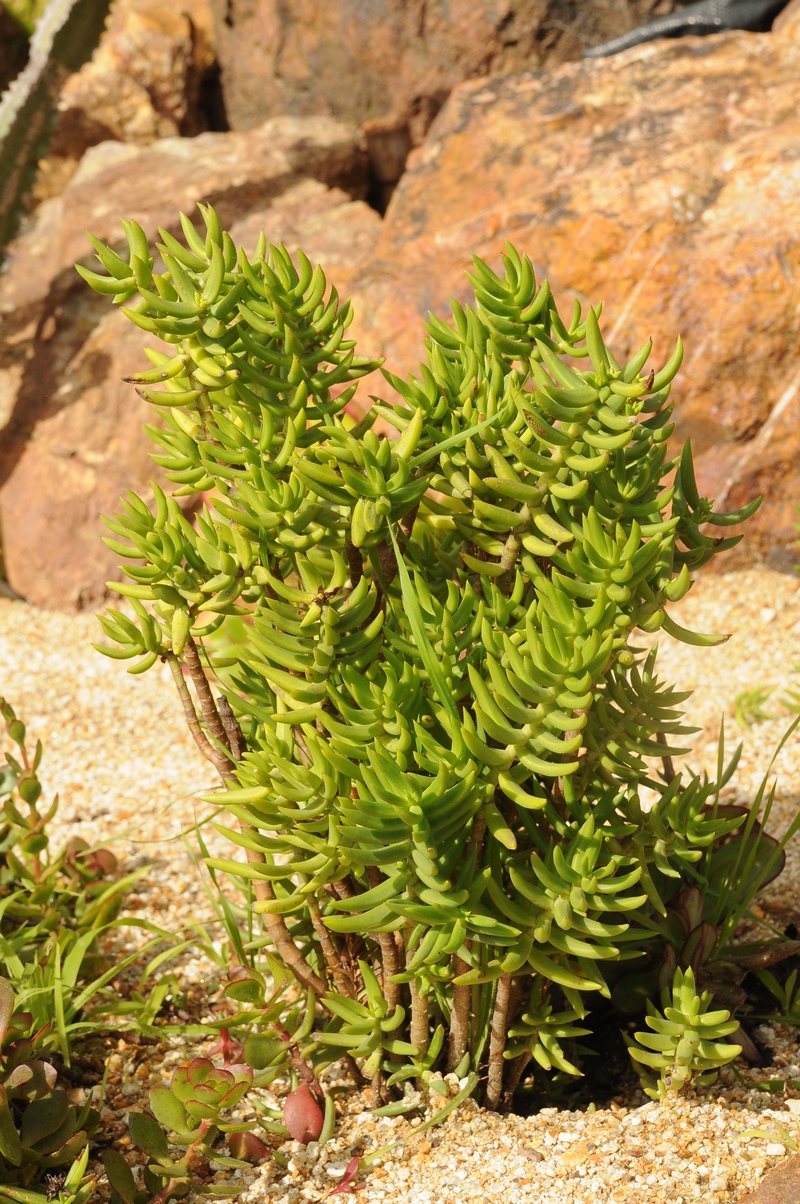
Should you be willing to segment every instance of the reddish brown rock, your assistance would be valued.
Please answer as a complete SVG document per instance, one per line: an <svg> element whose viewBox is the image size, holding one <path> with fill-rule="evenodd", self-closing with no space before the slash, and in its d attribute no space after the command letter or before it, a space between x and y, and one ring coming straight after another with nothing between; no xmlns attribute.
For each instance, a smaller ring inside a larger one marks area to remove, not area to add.
<svg viewBox="0 0 800 1204"><path fill-rule="evenodd" d="M67 79L59 95L54 133L34 188L39 200L62 192L86 149L108 139L142 144L173 135L193 135L208 127L200 102L201 83L215 60L209 0L180 0L174 5L165 5L158 0L115 0L100 42L91 60Z"/></svg>
<svg viewBox="0 0 800 1204"><path fill-rule="evenodd" d="M579 0L359 0L225 0L213 0L226 109L233 129L246 129L276 113L328 113L356 123L390 115L409 119L411 139L418 144L449 91L465 79L550 65L579 57L585 47L602 42L677 6L672 0Z"/></svg>
<svg viewBox="0 0 800 1204"><path fill-rule="evenodd" d="M800 1156L796 1155L781 1162L777 1168L766 1175L756 1190L740 1199L739 1204L800 1204Z"/></svg>
<svg viewBox="0 0 800 1204"><path fill-rule="evenodd" d="M800 28L800 0L791 0L776 18L772 26L772 31L782 36L796 36Z"/></svg>
<svg viewBox="0 0 800 1204"><path fill-rule="evenodd" d="M800 114L797 103L800 35L742 34L651 43L611 59L565 65L555 70L464 84L455 91L423 147L415 151L387 213L375 259L351 279L359 331L371 353L383 350L393 371L413 370L419 358L427 309L447 316L449 295L465 300L471 292L463 274L474 251L497 267L506 238L528 253L559 297L604 300L604 330L620 357L654 336L656 364L664 359L679 331L687 343L684 367L674 388L679 435L693 437L703 491L734 507L761 491L767 498L738 554L787 567L797 559L795 523L800 495L800 241Z"/></svg>
<svg viewBox="0 0 800 1204"><path fill-rule="evenodd" d="M306 247L333 275L360 254L370 254L380 229L380 217L357 198L366 188L366 161L359 133L329 118L286 118L246 135L205 134L195 139L167 140L147 149L108 142L91 150L63 196L42 203L26 230L11 247L9 269L0 279L0 523L6 571L12 587L35 603L66 608L90 607L102 601L105 580L116 575L117 559L102 545L100 514L114 512L126 488L147 495L148 481L159 473L147 457L149 446L141 427L154 413L121 378L142 365L142 333L85 286L70 265L78 255L88 262L86 228L108 241L118 240L117 215L136 217L152 239L159 224L175 229L178 208L191 212L196 200L211 200L236 238L253 245L262 227L270 239Z"/></svg>

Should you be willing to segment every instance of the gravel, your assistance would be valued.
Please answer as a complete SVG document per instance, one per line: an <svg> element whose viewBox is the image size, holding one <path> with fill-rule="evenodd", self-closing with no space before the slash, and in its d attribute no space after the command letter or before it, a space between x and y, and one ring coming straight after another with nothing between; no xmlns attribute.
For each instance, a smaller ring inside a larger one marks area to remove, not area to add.
<svg viewBox="0 0 800 1204"><path fill-rule="evenodd" d="M421 1121L372 1117L368 1092L339 1095L337 1135L323 1148L286 1142L276 1147L279 1160L240 1174L243 1203L273 1200L288 1204L321 1200L340 1177L352 1156L400 1142L365 1173L361 1204L480 1204L506 1197L520 1204L642 1204L738 1201L800 1141L800 1056L794 1031L776 1024L762 1026L757 1035L774 1053L769 1070L738 1065L724 1070L715 1086L655 1105L638 1092L592 1111L570 1112L550 1108L530 1117L492 1115L467 1101L440 1126L414 1134ZM0 596L0 689L46 749L41 772L46 791L60 793L60 813L50 832L55 845L76 833L93 843L110 843L126 869L149 868L127 907L173 932L214 917L183 837L212 809L198 797L216 787L213 772L187 735L166 666L134 678L89 647L99 634L95 616L40 611ZM750 802L791 717L780 699L800 682L800 596L796 579L762 568L701 576L687 598L670 612L678 622L695 630L733 633L730 642L703 650L659 638L659 676L696 692L686 705L688 720L698 726L688 764L714 772L719 721L724 717L729 748L743 741L742 761L725 797ZM168 1077L174 1064L208 1048L200 1043L173 1039L155 1048L113 1044L105 1116L125 1149L124 1110L146 1106L146 1089ZM800 920L800 846L790 847L785 875L769 888L760 904L763 916L780 928ZM800 738L792 736L775 763L778 781L771 831L790 823L800 800ZM744 693L771 689L761 708L769 717L741 729L734 718ZM201 992L214 967L203 956L192 956L183 973ZM204 836L214 851L231 856L228 844L206 824ZM766 1080L786 1085L766 1091Z"/></svg>

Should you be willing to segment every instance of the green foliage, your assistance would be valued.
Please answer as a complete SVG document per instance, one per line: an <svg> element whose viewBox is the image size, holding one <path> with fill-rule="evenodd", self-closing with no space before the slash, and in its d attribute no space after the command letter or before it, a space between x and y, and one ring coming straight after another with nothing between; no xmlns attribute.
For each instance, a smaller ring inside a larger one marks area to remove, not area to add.
<svg viewBox="0 0 800 1204"><path fill-rule="evenodd" d="M0 1179L2 1194L34 1204L47 1198L35 1190L47 1169L67 1166L88 1153L88 1141L99 1120L98 1114L87 1105L79 1113L69 1102L66 1092L56 1085L57 1073L54 1067L40 1056L45 1049L44 1032L37 1029L32 1014L16 1010L13 988L6 979L0 977ZM94 1181L85 1182L86 1156L67 1175L71 1183L65 1194L81 1204L91 1193ZM12 1188L27 1189L24 1193L13 1194Z"/></svg>
<svg viewBox="0 0 800 1204"><path fill-rule="evenodd" d="M125 255L92 240L105 275L78 268L85 279L170 350L148 353L153 368L130 378L160 415L147 429L173 493L153 485L153 504L129 493L106 542L125 562L126 581L109 584L127 603L102 617L107 652L141 673L160 660L169 663L193 736L224 781L215 825L247 858L206 858L211 871L242 884L262 925L242 963L266 946L307 991L316 1070L346 1053L371 1077L376 1100L396 1105L395 1085L410 1077L432 1084L437 1068L484 1081L487 1105L507 1104L521 1073L577 1070L559 1044L588 1030L592 999L609 995L623 968L658 967L668 946L683 960L680 1000L693 983L688 933L663 928L670 903L702 880L711 881L709 922L725 937L778 855L753 816L720 806L718 783L671 768L684 736L681 693L658 680L655 657L636 648L636 628L707 646L727 637L687 632L666 611L691 588L691 573L741 537L705 531L741 523L758 505L719 515L697 491L690 448L670 462L670 385L683 357L680 341L662 369L647 369L650 342L621 366L602 340L599 305L562 318L546 282L537 285L529 259L508 246L501 276L476 259L474 308L452 302L452 323L431 316L421 374L406 381L384 372L396 402L377 402L358 420L348 412L360 378L377 367L346 336L353 313L305 256L259 242L252 256L235 247L212 208L201 206L203 232L182 215L183 243L163 229L154 255L136 222L124 221ZM682 1082L713 1057L681 1037L673 1054ZM739 892L729 902L719 886L741 870ZM378 417L401 432L396 440L375 432ZM693 984L684 1027L695 1020Z"/></svg>
<svg viewBox="0 0 800 1204"><path fill-rule="evenodd" d="M187 946L143 920L118 915L124 898L144 871L120 877L115 856L107 848L91 847L81 838L73 837L58 851L51 850L47 828L58 812L58 796L41 811L42 785L38 774L44 750L38 740L32 754L26 745L26 729L6 700L0 697L0 714L15 750L0 768L0 952L4 973L17 996L18 1007L30 1014L44 1044L70 1066L72 1042L107 1025L109 1015L133 1015L135 1028L147 1029L164 993L161 985L127 1003L109 985L121 971L157 946L161 950L147 964L141 978L141 987L165 961ZM123 926L139 927L153 931L153 939L140 950L115 963L99 951L98 940L112 928Z"/></svg>
<svg viewBox="0 0 800 1204"><path fill-rule="evenodd" d="M749 972L758 973L800 951L800 942L771 935L745 943L736 940L736 931L744 918L751 926L769 928L750 911L755 898L785 867L785 849L800 825L800 816L796 816L778 841L764 831L775 799L775 785L767 789L775 757L796 731L800 720L791 723L775 752L750 807L720 803L719 792L734 774L741 750L740 745L726 767L724 729L720 735L717 781L704 785L709 813L727 825L727 832L705 846L687 874L693 882L670 899L665 915L651 921L659 936L660 963L620 977L614 987L614 1001L625 1012L635 1012L646 998L655 996L669 986L678 966L692 968L698 988L712 992L715 1002L735 1012L745 1003L746 993L741 983Z"/></svg>
<svg viewBox="0 0 800 1204"><path fill-rule="evenodd" d="M636 1032L634 1039L626 1040L632 1057L641 1068L640 1075L645 1092L655 1099L663 1099L668 1092L678 1090L696 1074L699 1084L714 1083L719 1068L734 1060L741 1051L741 1047L724 1041L740 1027L726 1009L710 1010L711 996L709 991L697 996L693 971L690 967L685 972L678 968L675 972L671 990L665 988L662 994L662 1014L648 1001L646 1023L651 1032ZM650 1070L659 1071L658 1078L650 1074Z"/></svg>
<svg viewBox="0 0 800 1204"><path fill-rule="evenodd" d="M761 1129L752 1129L743 1131L740 1135L740 1139L751 1138L759 1138L771 1142L778 1142L782 1144L787 1152L795 1154L800 1153L800 1147L783 1125L773 1119L774 1132Z"/></svg>
<svg viewBox="0 0 800 1204"><path fill-rule="evenodd" d="M763 687L757 687L741 692L735 696L733 703L735 720L740 727L746 728L768 720L773 717L766 709L766 705L773 692L770 688Z"/></svg>
<svg viewBox="0 0 800 1204"><path fill-rule="evenodd" d="M112 1190L112 1204L140 1204L156 1196L161 1201L185 1197L189 1192L216 1197L234 1197L241 1189L241 1185L208 1183L203 1172L210 1166L215 1169L243 1167L265 1155L268 1149L250 1131L253 1125L222 1121L219 1114L240 1102L253 1082L253 1072L246 1064L217 1068L209 1058L198 1057L174 1070L170 1086L155 1087L150 1093L151 1115L135 1112L129 1114L129 1127L132 1141L148 1158L139 1188L127 1163L118 1151L108 1150L104 1155L104 1164ZM223 1134L248 1156L248 1162L219 1151L218 1143ZM170 1145L181 1148L182 1156L175 1158L170 1152Z"/></svg>
<svg viewBox="0 0 800 1204"><path fill-rule="evenodd" d="M41 16L46 7L46 0L2 0L2 5L28 35L32 34L37 21Z"/></svg>

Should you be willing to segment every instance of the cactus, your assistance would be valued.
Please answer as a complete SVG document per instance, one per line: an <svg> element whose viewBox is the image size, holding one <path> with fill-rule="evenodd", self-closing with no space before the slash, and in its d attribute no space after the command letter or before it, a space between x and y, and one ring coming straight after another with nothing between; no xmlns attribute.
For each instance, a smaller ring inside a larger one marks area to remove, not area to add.
<svg viewBox="0 0 800 1204"><path fill-rule="evenodd" d="M162 418L147 429L173 492L154 485L154 506L129 493L105 541L125 562L126 581L108 584L127 604L102 616L106 652L139 674L159 662L169 665L193 737L225 785L207 798L228 813L215 824L247 859L209 857L209 867L247 885L268 944L306 991L315 1071L345 1054L372 1080L374 1100L397 1109L397 1086L410 1076L429 1086L439 1070L453 1071L492 1108L507 1106L521 1077L580 1072L559 1042L592 1028L593 999L610 995L626 964L657 969L668 945L690 958L693 942L660 926L671 901L706 875L713 926L729 943L742 908L776 867L775 851L751 815L719 806L720 785L672 767L685 735L681 693L657 678L655 652L637 648L637 628L705 647L727 638L686 631L668 611L691 587L691 574L741 537L724 529L747 519L759 502L723 515L698 490L689 446L670 461L671 385L683 359L680 339L662 368L648 368L650 342L620 365L601 336L599 305L561 315L547 282L536 282L530 260L509 245L500 275L476 259L474 308L452 302L452 323L429 317L426 365L407 381L385 371L396 400L351 417L358 381L378 366L347 337L353 312L306 257L260 240L252 256L235 246L211 207L200 206L204 230L182 215L183 242L162 229L158 265L141 227L124 220L128 257L92 240L103 272L78 268L85 280L169 349L147 353L153 367L130 378ZM207 495L192 523L178 499ZM374 432L378 416L401 432L395 439ZM228 623L243 637L217 651ZM656 795L649 811L639 802L642 785Z"/></svg>
<svg viewBox="0 0 800 1204"><path fill-rule="evenodd" d="M46 148L49 121L55 106L60 88L67 74L78 69L91 55L100 37L111 0L50 0L41 11L28 4L14 5L11 11L19 19L30 24L35 20L27 64L0 98L0 259L12 234L21 201L32 180L36 164Z"/></svg>

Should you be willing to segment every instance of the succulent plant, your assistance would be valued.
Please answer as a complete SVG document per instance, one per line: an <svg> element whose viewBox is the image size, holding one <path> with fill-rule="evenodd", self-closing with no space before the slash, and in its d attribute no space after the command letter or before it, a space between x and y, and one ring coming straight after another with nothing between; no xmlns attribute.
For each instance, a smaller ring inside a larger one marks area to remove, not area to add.
<svg viewBox="0 0 800 1204"><path fill-rule="evenodd" d="M48 1024L48 1049L58 1046L64 1062L69 1065L71 1036L98 1026L88 1015L90 1002L97 1015L101 1006L112 1010L120 1004L117 995L105 988L126 964L140 956L136 952L116 965L100 953L97 940L116 920L125 894L142 875L142 870L126 876L117 875L117 859L109 849L88 846L87 842L74 835L60 850L52 849L47 830L58 810L58 795L41 811L42 786L39 773L43 752L40 740L30 752L25 727L7 701L0 697L0 712L8 735L15 748L15 756L7 751L5 764L0 771L0 937L3 942L4 970L24 1010L32 1012L37 1028Z"/></svg>
<svg viewBox="0 0 800 1204"><path fill-rule="evenodd" d="M150 1104L153 1114L134 1112L128 1116L131 1139L149 1158L139 1188L130 1168L118 1151L107 1151L103 1159L115 1203L136 1204L151 1198L160 1201L186 1196L190 1191L218 1197L233 1197L240 1191L240 1186L207 1182L210 1169L244 1166L265 1156L269 1150L252 1131L253 1124L222 1121L219 1114L240 1102L253 1082L252 1069L241 1064L218 1069L209 1058L197 1057L174 1071L170 1085L150 1090ZM220 1151L218 1145L223 1134L229 1138L229 1146L242 1156L233 1157ZM171 1144L184 1152L175 1158L170 1151Z"/></svg>
<svg viewBox="0 0 800 1204"><path fill-rule="evenodd" d="M713 1083L720 1068L735 1059L741 1051L741 1047L724 1041L740 1027L727 1009L711 1009L711 993L707 991L698 996L692 969L682 970L677 967L671 987L662 992L662 1014L648 1001L646 1023L651 1032L636 1032L633 1039L626 1039L631 1056L638 1065L644 1091L653 1098L663 1099L667 1093L677 1091L694 1077L701 1086ZM650 1070L659 1071L657 1079Z"/></svg>
<svg viewBox="0 0 800 1204"><path fill-rule="evenodd" d="M87 1105L79 1113L69 1100L65 1091L57 1086L57 1071L51 1064L39 1056L44 1032L32 1030L31 1014L16 1012L14 991L6 979L0 977L0 1185L0 1193L9 1194L10 1187L35 1188L46 1170L69 1165L86 1151L89 1135L97 1125L98 1114Z"/></svg>
<svg viewBox="0 0 800 1204"><path fill-rule="evenodd" d="M169 349L147 353L153 367L130 378L161 417L147 429L172 493L153 483L151 503L129 493L106 542L123 559L126 580L109 584L126 602L101 618L108 652L138 673L161 661L169 665L193 738L224 781L216 826L247 858L208 858L210 868L248 886L268 945L323 1013L316 1028L315 1069L345 1053L372 1079L374 1100L389 1104L405 1074L433 1082L436 1068L455 1071L493 1108L508 1100L523 1059L538 1075L559 1061L558 1032L590 1018L593 997L609 996L622 962L658 964L671 938L660 926L669 904L740 831L755 834L748 817L719 808L719 786L672 766L687 733L680 707L688 696L657 678L655 656L636 647L637 628L705 646L726 638L687 631L667 611L691 587L691 574L741 537L725 529L748 518L759 502L723 515L697 489L690 447L670 460L671 384L683 358L680 340L662 368L648 369L651 342L619 364L600 333L600 307L575 305L566 319L525 255L508 246L500 273L475 260L475 307L452 303L452 321L429 317L426 364L407 381L384 372L395 399L352 414L358 380L378 366L346 336L353 312L306 257L260 239L252 255L235 246L212 208L201 205L202 231L182 215L183 241L164 229L154 254L141 227L124 220L125 252L92 241L105 275L80 267L84 279ZM214 646L230 623L238 628L222 656ZM714 925L731 938L721 894ZM375 433L378 417L401 433L396 439ZM656 802L642 807L642 786Z"/></svg>
<svg viewBox="0 0 800 1204"><path fill-rule="evenodd" d="M58 812L58 795L43 814L37 807L43 794L39 771L43 755L42 742L37 740L33 753L28 751L26 728L6 699L0 697L0 712L9 738L16 747L17 756L6 753L5 764L0 770L0 799L3 803L0 821L0 892L26 882L31 888L31 897L18 907L11 905L6 914L16 919L30 919L41 915L41 905L59 897L63 903L69 897L79 904L105 892L106 884L99 881L116 872L118 865L115 855L106 848L92 848L79 837L72 837L57 855L52 855L47 828ZM58 890L57 883L65 878L88 888L80 900L74 891ZM52 928L68 918L62 907L58 917L52 918ZM113 908L105 906L102 921L112 917ZM71 906L71 918L76 918L76 907ZM99 918L93 914L91 922Z"/></svg>

